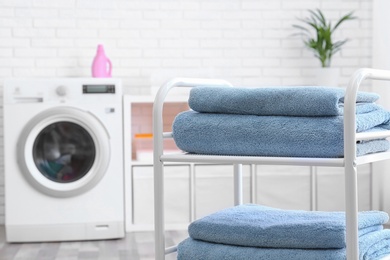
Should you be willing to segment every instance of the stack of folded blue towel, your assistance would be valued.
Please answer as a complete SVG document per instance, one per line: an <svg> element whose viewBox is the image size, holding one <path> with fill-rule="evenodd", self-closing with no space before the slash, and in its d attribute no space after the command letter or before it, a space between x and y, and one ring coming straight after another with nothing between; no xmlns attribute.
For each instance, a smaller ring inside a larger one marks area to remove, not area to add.
<svg viewBox="0 0 390 260"><path fill-rule="evenodd" d="M195 221L191 223L188 230L190 237L185 240L178 245L178 260L216 260L220 259L229 260L285 260L346 260L345 225L345 214L341 212L326 212L283 210L258 205L248 204L225 209ZM379 259L390 254L390 230L383 229L383 224L390 220L387 213L377 211L359 212L359 260L366 260Z"/></svg>
<svg viewBox="0 0 390 260"><path fill-rule="evenodd" d="M340 88L318 87L290 87L254 88L200 87L196 87L190 91L189 106L194 111L187 111L178 115L173 124L173 137L178 147L184 151L192 153L203 154L259 156L308 157L344 157L343 135L344 89ZM359 92L357 96L356 132L390 130L390 113L375 103L379 96L373 93ZM384 139L364 141L357 143L357 156L361 155L388 150L390 146L388 141Z"/></svg>

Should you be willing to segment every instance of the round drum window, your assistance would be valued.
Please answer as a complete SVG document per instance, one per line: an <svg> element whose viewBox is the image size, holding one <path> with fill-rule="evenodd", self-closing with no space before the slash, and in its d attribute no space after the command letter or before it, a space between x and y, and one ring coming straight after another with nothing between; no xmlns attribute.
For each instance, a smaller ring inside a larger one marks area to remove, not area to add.
<svg viewBox="0 0 390 260"><path fill-rule="evenodd" d="M95 160L96 150L92 137L85 129L77 124L69 122L56 122L45 127L38 135L34 142L33 149L33 159L37 168L47 178L55 182L66 183L77 181L87 174L91 168Z"/></svg>

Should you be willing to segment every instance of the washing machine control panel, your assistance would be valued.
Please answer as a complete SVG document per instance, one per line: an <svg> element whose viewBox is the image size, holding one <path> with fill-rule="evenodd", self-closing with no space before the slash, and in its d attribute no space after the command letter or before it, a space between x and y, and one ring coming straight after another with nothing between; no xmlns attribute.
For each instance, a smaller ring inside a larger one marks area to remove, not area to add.
<svg viewBox="0 0 390 260"><path fill-rule="evenodd" d="M122 89L120 79L108 78L57 78L53 79L7 79L5 82L6 87L4 89L4 104L20 104L24 105L28 103L75 103L80 104L91 103L95 103L99 104L104 103L119 103L122 97Z"/></svg>

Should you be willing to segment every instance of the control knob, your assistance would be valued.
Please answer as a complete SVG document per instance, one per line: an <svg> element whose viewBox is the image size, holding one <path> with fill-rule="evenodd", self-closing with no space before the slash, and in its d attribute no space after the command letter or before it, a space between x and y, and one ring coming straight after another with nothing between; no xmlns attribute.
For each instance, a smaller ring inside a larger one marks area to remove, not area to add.
<svg viewBox="0 0 390 260"><path fill-rule="evenodd" d="M67 90L65 86L58 86L56 89L56 91L57 95L61 96L65 96L67 94Z"/></svg>

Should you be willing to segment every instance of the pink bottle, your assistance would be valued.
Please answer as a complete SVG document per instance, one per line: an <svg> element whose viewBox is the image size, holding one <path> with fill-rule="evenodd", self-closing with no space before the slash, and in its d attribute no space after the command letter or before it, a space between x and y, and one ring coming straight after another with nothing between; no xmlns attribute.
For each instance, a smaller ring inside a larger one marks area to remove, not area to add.
<svg viewBox="0 0 390 260"><path fill-rule="evenodd" d="M111 77L112 68L112 64L109 58L107 58L105 54L103 45L99 44L97 48L97 52L92 64L92 76L98 78L107 78Z"/></svg>

